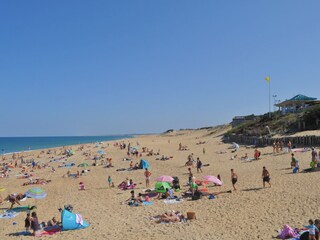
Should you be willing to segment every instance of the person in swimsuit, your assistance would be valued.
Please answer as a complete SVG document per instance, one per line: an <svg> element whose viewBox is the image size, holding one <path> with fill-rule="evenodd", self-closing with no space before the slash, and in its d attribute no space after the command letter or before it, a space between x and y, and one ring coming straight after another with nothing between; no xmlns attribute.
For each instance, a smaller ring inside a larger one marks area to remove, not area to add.
<svg viewBox="0 0 320 240"><path fill-rule="evenodd" d="M31 216L32 216L31 224L31 228L33 231L33 236L37 236L37 234L40 230L41 229L40 226L38 219L37 214L36 212L32 212Z"/></svg>
<svg viewBox="0 0 320 240"><path fill-rule="evenodd" d="M235 188L235 185L238 179L238 175L234 172L234 169L231 169L231 180L233 187L234 191L238 190Z"/></svg>
<svg viewBox="0 0 320 240"><path fill-rule="evenodd" d="M270 177L270 175L268 171L264 165L262 173L263 183L263 187L265 187L265 182L267 182L271 188Z"/></svg>
<svg viewBox="0 0 320 240"><path fill-rule="evenodd" d="M144 173L144 174L146 178L146 187L149 188L150 179L151 173L148 169L147 167Z"/></svg>
<svg viewBox="0 0 320 240"><path fill-rule="evenodd" d="M32 218L31 219L30 213L27 213L27 216L25 220L25 227L27 233L29 230L30 230Z"/></svg>

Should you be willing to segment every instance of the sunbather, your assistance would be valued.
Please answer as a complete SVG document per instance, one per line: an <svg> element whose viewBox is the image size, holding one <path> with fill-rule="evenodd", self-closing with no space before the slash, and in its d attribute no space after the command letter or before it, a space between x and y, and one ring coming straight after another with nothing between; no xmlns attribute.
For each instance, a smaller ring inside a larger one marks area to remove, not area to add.
<svg viewBox="0 0 320 240"><path fill-rule="evenodd" d="M167 223L171 223L169 222L175 223L180 222L183 218L184 220L184 216L179 212L169 211L171 212L167 212L161 215L160 216L159 220L155 221L158 223L164 222Z"/></svg>

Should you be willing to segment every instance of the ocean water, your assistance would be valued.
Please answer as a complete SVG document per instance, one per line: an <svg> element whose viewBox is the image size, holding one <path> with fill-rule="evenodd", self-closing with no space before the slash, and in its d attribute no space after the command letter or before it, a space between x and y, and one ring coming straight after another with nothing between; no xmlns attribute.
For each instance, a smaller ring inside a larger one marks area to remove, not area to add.
<svg viewBox="0 0 320 240"><path fill-rule="evenodd" d="M8 153L26 151L40 149L57 147L71 145L87 143L93 143L105 141L116 140L127 138L131 138L134 136L128 135L114 135L112 136L76 136L54 137L0 137L0 154L4 154Z"/></svg>

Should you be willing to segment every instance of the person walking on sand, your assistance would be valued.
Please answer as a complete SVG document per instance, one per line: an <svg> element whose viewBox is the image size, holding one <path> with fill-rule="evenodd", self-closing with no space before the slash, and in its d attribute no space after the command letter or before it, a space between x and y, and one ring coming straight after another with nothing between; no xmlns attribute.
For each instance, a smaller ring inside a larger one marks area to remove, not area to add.
<svg viewBox="0 0 320 240"><path fill-rule="evenodd" d="M110 188L111 186L112 188L112 182L113 184L111 176L108 176L108 180L107 180Z"/></svg>
<svg viewBox="0 0 320 240"><path fill-rule="evenodd" d="M236 191L237 190L235 186L236 183L238 179L238 175L235 173L234 169L231 169L231 180L234 191Z"/></svg>
<svg viewBox="0 0 320 240"><path fill-rule="evenodd" d="M148 169L147 167L144 173L144 174L146 178L146 187L149 188L150 179L151 173Z"/></svg>
<svg viewBox="0 0 320 240"><path fill-rule="evenodd" d="M265 189L265 182L267 182L271 188L270 177L270 175L268 171L264 165L262 173L263 182L263 186Z"/></svg>
<svg viewBox="0 0 320 240"><path fill-rule="evenodd" d="M197 161L197 173L201 172L202 174L202 163L199 158L198 156Z"/></svg>

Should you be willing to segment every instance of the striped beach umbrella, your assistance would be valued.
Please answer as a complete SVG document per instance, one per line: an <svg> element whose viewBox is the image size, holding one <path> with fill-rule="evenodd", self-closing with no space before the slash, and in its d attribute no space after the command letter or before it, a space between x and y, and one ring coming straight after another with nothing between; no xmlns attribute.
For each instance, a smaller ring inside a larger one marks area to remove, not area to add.
<svg viewBox="0 0 320 240"><path fill-rule="evenodd" d="M30 189L25 193L28 198L41 199L45 198L47 195L47 194L43 189L39 188L34 188Z"/></svg>

